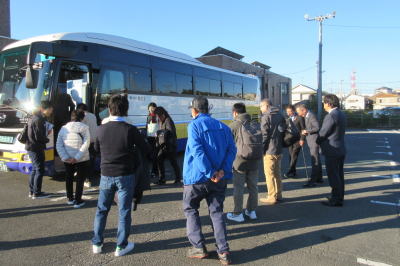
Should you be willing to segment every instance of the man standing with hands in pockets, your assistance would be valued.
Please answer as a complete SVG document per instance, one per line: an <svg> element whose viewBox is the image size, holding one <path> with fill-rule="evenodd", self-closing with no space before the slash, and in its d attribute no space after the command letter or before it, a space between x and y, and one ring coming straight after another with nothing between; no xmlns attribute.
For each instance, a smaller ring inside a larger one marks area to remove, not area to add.
<svg viewBox="0 0 400 266"><path fill-rule="evenodd" d="M236 153L236 149L231 130L223 123L210 117L208 113L208 101L204 96L199 96L193 100L190 107L192 116L194 119L188 126L188 139L184 158L183 175L184 186L183 202L184 212L187 219L187 233L189 240L193 247L189 249L187 256L190 258L205 258L208 254L205 245L205 240L201 230L201 223L198 210L202 199L206 199L210 215L213 225L214 234L216 241L217 252L220 260L224 266L232 262L229 253L229 246L227 242L226 224L223 212L223 205L225 198L225 194L227 187L227 179L232 179L232 167Z"/></svg>

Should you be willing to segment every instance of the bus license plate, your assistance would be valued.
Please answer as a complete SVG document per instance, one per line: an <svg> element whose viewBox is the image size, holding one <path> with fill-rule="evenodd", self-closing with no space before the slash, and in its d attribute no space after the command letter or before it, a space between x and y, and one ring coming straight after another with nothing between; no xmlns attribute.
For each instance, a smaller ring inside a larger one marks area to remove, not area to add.
<svg viewBox="0 0 400 266"><path fill-rule="evenodd" d="M11 136L0 136L0 142L5 143L13 143L13 139L15 139Z"/></svg>
<svg viewBox="0 0 400 266"><path fill-rule="evenodd" d="M0 161L0 171L8 172L9 170L5 161Z"/></svg>

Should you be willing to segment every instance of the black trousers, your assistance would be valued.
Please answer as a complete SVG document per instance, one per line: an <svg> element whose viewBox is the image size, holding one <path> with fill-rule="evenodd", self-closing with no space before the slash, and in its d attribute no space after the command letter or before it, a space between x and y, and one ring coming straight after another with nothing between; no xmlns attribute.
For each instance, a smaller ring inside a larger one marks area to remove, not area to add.
<svg viewBox="0 0 400 266"><path fill-rule="evenodd" d="M299 142L298 142L293 145L289 147L289 163L290 167L289 172L295 174L296 174L296 165L297 161L301 148Z"/></svg>
<svg viewBox="0 0 400 266"><path fill-rule="evenodd" d="M172 152L168 153L161 149L158 151L157 161L159 172L160 173L159 180L165 180L165 174L164 159L168 157L173 168L175 175L175 180L181 180L181 172L179 166L177 162L177 157L176 150Z"/></svg>
<svg viewBox="0 0 400 266"><path fill-rule="evenodd" d="M85 172L87 164L87 161L83 162L81 162L73 164L71 164L64 162L65 167L66 171L66 184L67 198L73 198L73 189L74 173L77 172L77 174L75 197L76 202L80 202L82 197L85 177Z"/></svg>
<svg viewBox="0 0 400 266"><path fill-rule="evenodd" d="M325 156L325 161L328 179L330 185L332 189L331 195L332 199L330 200L334 201L338 203L343 203L344 197L344 191L345 187L344 178L344 165L345 155L341 155L343 156Z"/></svg>
<svg viewBox="0 0 400 266"><path fill-rule="evenodd" d="M92 180L95 163L96 157L96 152L94 148L94 142L91 142L89 148L89 153L90 159L86 168L86 181L91 182Z"/></svg>
<svg viewBox="0 0 400 266"><path fill-rule="evenodd" d="M151 150L152 168L151 173L153 173L157 175L159 173L157 163L157 156L158 152L159 152L157 147L156 146L155 137L148 137L147 139L149 144L151 144Z"/></svg>
<svg viewBox="0 0 400 266"><path fill-rule="evenodd" d="M317 181L323 181L322 172L322 168L319 150L319 147L317 146L311 146L310 148L309 146L311 157L311 162L312 170L311 177L309 181L310 183L314 183Z"/></svg>

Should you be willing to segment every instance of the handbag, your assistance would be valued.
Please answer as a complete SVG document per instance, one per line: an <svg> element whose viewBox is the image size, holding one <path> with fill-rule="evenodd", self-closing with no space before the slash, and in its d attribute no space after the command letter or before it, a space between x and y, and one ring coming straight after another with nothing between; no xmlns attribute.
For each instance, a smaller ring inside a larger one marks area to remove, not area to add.
<svg viewBox="0 0 400 266"><path fill-rule="evenodd" d="M158 122L154 123L151 120L150 123L147 124L147 136L150 137L155 137L156 132L157 134L158 129L159 125L158 127Z"/></svg>
<svg viewBox="0 0 400 266"><path fill-rule="evenodd" d="M300 140L300 133L296 127L291 119L289 118L286 122L286 130L284 133L282 145L284 149L291 146Z"/></svg>

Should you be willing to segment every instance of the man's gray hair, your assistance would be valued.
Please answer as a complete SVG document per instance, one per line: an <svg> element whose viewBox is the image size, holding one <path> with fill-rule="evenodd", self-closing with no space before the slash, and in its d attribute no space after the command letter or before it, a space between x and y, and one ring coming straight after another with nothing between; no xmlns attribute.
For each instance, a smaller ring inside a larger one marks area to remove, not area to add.
<svg viewBox="0 0 400 266"><path fill-rule="evenodd" d="M261 100L260 104L265 104L267 106L273 106L272 101L267 98L266 98L262 100Z"/></svg>
<svg viewBox="0 0 400 266"><path fill-rule="evenodd" d="M296 107L296 109L302 110L306 109L307 111L306 105L304 104L298 104Z"/></svg>

